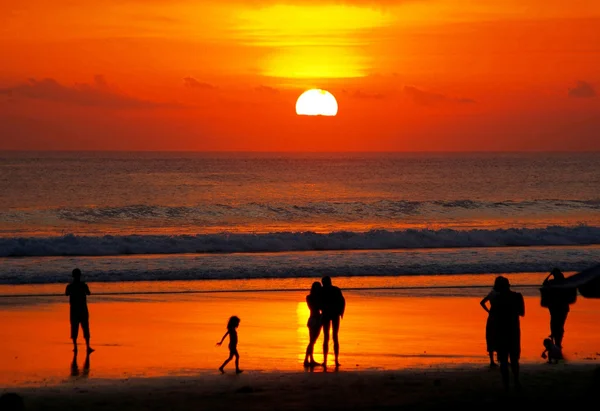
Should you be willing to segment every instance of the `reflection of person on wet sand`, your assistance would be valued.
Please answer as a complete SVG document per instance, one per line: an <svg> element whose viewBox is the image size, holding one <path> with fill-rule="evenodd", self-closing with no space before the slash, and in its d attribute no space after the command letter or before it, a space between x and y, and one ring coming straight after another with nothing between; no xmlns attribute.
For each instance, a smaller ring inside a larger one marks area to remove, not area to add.
<svg viewBox="0 0 600 411"><path fill-rule="evenodd" d="M229 320L227 326L227 331L220 342L216 343L219 347L229 334L229 347L230 355L219 368L220 373L224 373L224 368L235 356L235 360L236 372L238 374L244 372L239 369L239 354L237 350L238 337L237 332L237 328L239 325L241 320L236 316L232 316Z"/></svg>
<svg viewBox="0 0 600 411"><path fill-rule="evenodd" d="M334 345L335 363L336 367L340 366L339 359L339 343L338 336L341 318L343 318L345 310L345 300L341 291L338 287L332 285L331 279L328 275L322 278L322 313L324 340L323 345L323 355L324 359L323 366L327 367L327 359L329 347L330 328L332 328L332 334Z"/></svg>
<svg viewBox="0 0 600 411"><path fill-rule="evenodd" d="M496 348L494 346L494 329L493 318L491 308L488 308L486 304L489 302L491 307L494 303L494 299L497 294L496 287L495 283L494 287L487 296L483 298L479 303L488 314L486 325L486 339L487 351L489 355L490 363L490 367L498 367L494 360L494 352L496 352Z"/></svg>
<svg viewBox="0 0 600 411"><path fill-rule="evenodd" d="M90 353L86 353L86 356L85 361L83 367L83 371L80 375L77 359L78 354L75 350L73 357L71 365L71 376L73 377L77 377L81 375L82 377L86 377L89 375L90 363Z"/></svg>
<svg viewBox="0 0 600 411"><path fill-rule="evenodd" d="M86 343L87 353L91 353L95 350L90 347L89 314L87 304L87 296L91 294L88 285L84 282L81 281L81 271L77 268L72 271L73 281L68 285L67 285L65 294L69 297L70 311L71 336L73 343L75 352L77 352L77 341L80 324L81 326Z"/></svg>
<svg viewBox="0 0 600 411"><path fill-rule="evenodd" d="M494 303L491 309L493 317L495 347L497 352L503 383L506 390L509 388L509 357L514 380L515 388L520 391L521 387L519 377L519 362L521 349L520 336L520 317L525 316L525 309L523 295L510 290L510 284L507 278L501 276L496 278L495 287L498 294L494 299Z"/></svg>
<svg viewBox="0 0 600 411"><path fill-rule="evenodd" d="M320 282L313 282L311 289L310 294L306 296L306 300L310 313L307 325L309 332L309 343L307 347L304 362L305 367L321 365L314 360L314 346L320 334L322 324L322 320L320 311L321 307L321 295L322 288Z"/></svg>

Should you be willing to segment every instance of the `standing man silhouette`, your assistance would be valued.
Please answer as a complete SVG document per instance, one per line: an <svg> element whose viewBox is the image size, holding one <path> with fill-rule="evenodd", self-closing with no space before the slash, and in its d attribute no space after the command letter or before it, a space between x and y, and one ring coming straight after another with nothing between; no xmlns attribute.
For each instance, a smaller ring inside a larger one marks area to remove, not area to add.
<svg viewBox="0 0 600 411"><path fill-rule="evenodd" d="M88 285L84 282L81 281L81 269L75 268L72 272L73 281L68 285L67 285L65 294L69 296L70 310L71 338L73 340L74 352L78 352L77 341L80 324L81 326L86 343L87 351L88 355L95 350L90 347L89 314L87 304L87 296L91 294Z"/></svg>
<svg viewBox="0 0 600 411"><path fill-rule="evenodd" d="M329 348L330 327L332 328L333 336L335 359L336 368L340 366L339 359L339 341L338 336L341 318L343 318L345 310L345 299L340 289L332 284L331 278L328 276L322 277L322 315L324 339L323 346L323 357L324 359L323 366L327 368L327 359Z"/></svg>

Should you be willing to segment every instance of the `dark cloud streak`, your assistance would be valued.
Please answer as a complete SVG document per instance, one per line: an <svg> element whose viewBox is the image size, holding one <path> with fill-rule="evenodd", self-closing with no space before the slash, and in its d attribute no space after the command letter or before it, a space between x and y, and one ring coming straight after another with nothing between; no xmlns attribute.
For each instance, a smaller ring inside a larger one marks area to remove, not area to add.
<svg viewBox="0 0 600 411"><path fill-rule="evenodd" d="M472 104L476 103L475 100L467 98L460 98L450 97L442 94L425 91L416 87L412 86L404 86L403 91L417 104L425 106L433 106L435 105L452 103L459 104Z"/></svg>
<svg viewBox="0 0 600 411"><path fill-rule="evenodd" d="M20 98L36 99L83 106L117 109L144 109L178 107L178 104L168 103L161 103L140 99L121 94L110 88L103 75L95 75L93 83L84 83L76 84L71 87L64 85L52 78L46 78L41 80L29 79L28 81L9 88L0 89L0 95L5 95Z"/></svg>
<svg viewBox="0 0 600 411"><path fill-rule="evenodd" d="M589 83L585 81L578 81L575 87L570 89L568 93L569 96L575 98L592 98L598 96L593 86Z"/></svg>
<svg viewBox="0 0 600 411"><path fill-rule="evenodd" d="M212 90L216 89L217 87L211 84L203 82L201 82L196 79L192 77L186 77L182 80L184 81L184 86L191 89Z"/></svg>

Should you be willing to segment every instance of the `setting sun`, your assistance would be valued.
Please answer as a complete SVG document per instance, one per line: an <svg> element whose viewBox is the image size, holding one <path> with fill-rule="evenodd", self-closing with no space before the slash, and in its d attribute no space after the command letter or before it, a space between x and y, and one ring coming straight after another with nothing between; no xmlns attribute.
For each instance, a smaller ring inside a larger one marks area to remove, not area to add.
<svg viewBox="0 0 600 411"><path fill-rule="evenodd" d="M310 89L301 94L296 103L296 113L299 115L309 115L314 116L318 115L329 116L336 116L338 109L338 105L334 96L329 91L318 89Z"/></svg>

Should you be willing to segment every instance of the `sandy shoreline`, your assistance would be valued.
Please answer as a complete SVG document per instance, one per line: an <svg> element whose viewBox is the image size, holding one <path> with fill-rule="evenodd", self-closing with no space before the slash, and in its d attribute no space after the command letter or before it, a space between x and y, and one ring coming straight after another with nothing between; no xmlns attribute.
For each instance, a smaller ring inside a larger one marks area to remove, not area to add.
<svg viewBox="0 0 600 411"><path fill-rule="evenodd" d="M266 373L249 372L238 376L234 374L113 380L92 380L78 379L59 386L33 387L10 390L19 393L24 399L28 410L63 410L74 409L97 410L196 410L200 409L223 410L263 410L267 409L296 410L325 410L352 409L356 410L411 409L451 409L457 407L477 406L493 409L534 407L538 409L559 409L566 406L575 407L584 405L587 400L594 398L600 385L600 368L596 365L578 365L560 364L556 366L542 364L524 367L522 371L523 392L517 393L513 390L506 394L502 389L499 372L482 368L465 370L412 369L374 372Z"/></svg>

